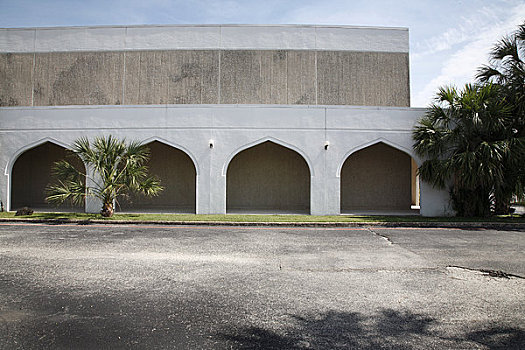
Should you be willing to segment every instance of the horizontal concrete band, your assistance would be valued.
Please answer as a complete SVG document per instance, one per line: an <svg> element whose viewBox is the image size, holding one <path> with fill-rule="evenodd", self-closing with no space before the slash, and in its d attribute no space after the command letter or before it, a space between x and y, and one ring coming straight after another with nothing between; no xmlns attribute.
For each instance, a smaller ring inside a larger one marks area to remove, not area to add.
<svg viewBox="0 0 525 350"><path fill-rule="evenodd" d="M240 50L246 49L267 50L283 49L290 50L321 50L383 52L398 52L409 53L408 29L402 28L335 26L279 25L179 25L177 26L128 26L82 27L24 28L8 28L0 29L0 52L22 53L33 52L103 51L162 50L172 50L176 49L187 50L211 49Z"/></svg>
<svg viewBox="0 0 525 350"><path fill-rule="evenodd" d="M150 129L199 129L230 130L234 129L309 130L353 130L374 132L384 130L396 133L402 132L411 132L414 124L425 113L426 109L420 108L396 107L338 106L321 106L305 105L301 106L281 105L141 105L137 106L130 105L126 106L51 106L29 107L0 107L0 131L75 130L86 130L119 128L145 130Z"/></svg>

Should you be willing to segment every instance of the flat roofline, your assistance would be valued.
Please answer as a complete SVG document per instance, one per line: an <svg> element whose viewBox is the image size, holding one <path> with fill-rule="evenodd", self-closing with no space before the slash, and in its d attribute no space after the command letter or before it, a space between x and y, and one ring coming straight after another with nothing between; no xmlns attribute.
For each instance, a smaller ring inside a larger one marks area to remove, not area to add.
<svg viewBox="0 0 525 350"><path fill-rule="evenodd" d="M409 53L409 31L405 28L370 27L356 26L301 25L236 25L232 24L218 25L205 24L203 25L166 25L102 26L21 28L10 28L0 29L0 52L13 53L88 51L96 52L103 51L183 50L302 50L325 51L389 52Z"/></svg>
<svg viewBox="0 0 525 350"><path fill-rule="evenodd" d="M141 24L139 25L94 25L72 26L53 26L31 27L0 27L0 30L38 30L71 29L81 29L104 28L161 28L165 27L167 28L174 27L172 28L187 27L272 27L295 28L331 28L354 29L367 29L390 30L397 30L408 31L408 27L369 26L343 25L304 24Z"/></svg>

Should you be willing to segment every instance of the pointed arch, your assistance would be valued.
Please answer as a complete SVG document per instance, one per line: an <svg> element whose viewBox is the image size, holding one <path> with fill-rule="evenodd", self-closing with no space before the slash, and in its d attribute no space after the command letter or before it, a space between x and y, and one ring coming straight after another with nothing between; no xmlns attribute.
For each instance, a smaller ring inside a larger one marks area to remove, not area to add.
<svg viewBox="0 0 525 350"><path fill-rule="evenodd" d="M308 164L304 157L296 151L275 142L267 140L245 148L235 154L229 162L226 171L226 212L271 213L310 213L311 174Z"/></svg>
<svg viewBox="0 0 525 350"><path fill-rule="evenodd" d="M146 164L149 169L149 173L159 179L164 189L158 196L153 197L149 197L139 194L132 194L118 199L117 209L126 212L158 212L181 213L195 213L197 200L197 178L198 170L195 159L190 152L180 145L168 141L159 137L151 137L141 142L150 148L150 156Z"/></svg>
<svg viewBox="0 0 525 350"><path fill-rule="evenodd" d="M238 148L229 155L226 161L223 166L222 172L222 176L226 176L229 164L234 157L241 152L249 148L256 146L265 142L272 142L279 145L292 150L302 156L306 163L309 169L310 176L314 177L314 169L311 161L309 158L302 150L295 146L273 137L268 136L244 145Z"/></svg>
<svg viewBox="0 0 525 350"><path fill-rule="evenodd" d="M177 149L187 154L188 156L192 161L195 168L196 174L196 175L200 175L200 171L198 163L195 157L189 149L179 144L172 142L160 137L155 136L142 140L142 144L146 144L150 143L154 141L157 141Z"/></svg>
<svg viewBox="0 0 525 350"><path fill-rule="evenodd" d="M5 172L4 174L7 176L10 176L13 166L16 161L20 155L27 151L31 149L39 146L47 142L51 143L69 150L71 150L71 145L65 143L50 137L45 137L29 144L17 150L11 157L6 165Z"/></svg>
<svg viewBox="0 0 525 350"><path fill-rule="evenodd" d="M417 205L418 193L418 180L415 174L415 162L410 151L392 142L382 139L377 139L351 149L340 163L337 175L340 179L340 198L341 212L347 213L352 212L368 211L372 212L381 210L410 213L411 205Z"/></svg>
<svg viewBox="0 0 525 350"><path fill-rule="evenodd" d="M420 165L419 159L417 159L411 150L397 144L391 141L381 137L362 144L358 146L353 148L346 153L339 162L337 170L336 177L340 177L341 171L343 166L345 162L352 154L361 150L379 143L383 143L389 146L405 153L409 156L415 161L418 166Z"/></svg>
<svg viewBox="0 0 525 350"><path fill-rule="evenodd" d="M52 206L45 201L45 188L48 183L52 182L51 169L55 162L66 157L67 151L71 151L70 145L52 138L46 137L25 146L16 151L11 158L6 166L5 172L8 177L7 206L9 211L22 206L28 206L34 209L69 211L76 211L82 209L85 205L69 205L65 203L57 207ZM75 156L71 161L76 167L85 169L85 165L79 157Z"/></svg>

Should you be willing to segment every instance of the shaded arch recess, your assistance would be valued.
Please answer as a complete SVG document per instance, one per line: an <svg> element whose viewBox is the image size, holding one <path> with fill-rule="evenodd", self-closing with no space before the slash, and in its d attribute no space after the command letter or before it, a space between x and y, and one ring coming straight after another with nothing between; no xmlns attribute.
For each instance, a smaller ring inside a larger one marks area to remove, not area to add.
<svg viewBox="0 0 525 350"><path fill-rule="evenodd" d="M187 153L179 149L156 140L146 144L150 150L150 158L147 164L150 174L159 178L164 189L161 194L155 197L147 197L140 195L133 195L129 197L120 198L117 209L126 212L164 212L195 213L196 209L196 168L194 162Z"/></svg>
<svg viewBox="0 0 525 350"><path fill-rule="evenodd" d="M222 175L225 176L229 165L232 159L241 152L245 150L261 144L265 142L271 142L278 145L282 146L287 149L294 151L300 155L306 162L311 176L314 176L314 170L310 160L307 155L303 152L297 147L272 137L266 137L253 142L252 142L241 147L231 153L224 165L222 171Z"/></svg>
<svg viewBox="0 0 525 350"><path fill-rule="evenodd" d="M38 211L83 211L85 205L73 205L66 203L56 206L45 201L45 190L48 184L52 182L52 168L55 162L66 158L76 167L84 173L86 168L80 158L64 147L49 141L44 142L21 153L13 163L11 171L11 210L17 210L18 208L26 206Z"/></svg>
<svg viewBox="0 0 525 350"><path fill-rule="evenodd" d="M341 213L361 211L410 211L413 200L413 167L415 163L411 157L406 153L382 142L378 142L351 153L342 165L340 177L341 185Z"/></svg>
<svg viewBox="0 0 525 350"><path fill-rule="evenodd" d="M280 213L285 212L310 213L310 170L306 161L298 152L270 141L266 141L249 148L245 149L234 156L229 163L226 174L227 190L226 198L227 212L257 212Z"/></svg>

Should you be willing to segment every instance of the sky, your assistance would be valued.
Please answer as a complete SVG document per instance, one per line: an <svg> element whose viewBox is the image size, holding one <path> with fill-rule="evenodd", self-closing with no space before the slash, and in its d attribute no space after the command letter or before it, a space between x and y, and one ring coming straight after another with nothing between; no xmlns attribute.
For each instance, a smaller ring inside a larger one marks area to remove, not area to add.
<svg viewBox="0 0 525 350"><path fill-rule="evenodd" d="M439 86L448 85L462 87L465 83L473 82L476 71L482 65L488 63L488 55L494 44L504 36L513 32L519 24L525 23L525 0L519 0L361 0L243 0L38 0L0 0L0 28L62 26L168 24L301 24L409 27L410 50L411 107L427 107L431 102Z"/></svg>

